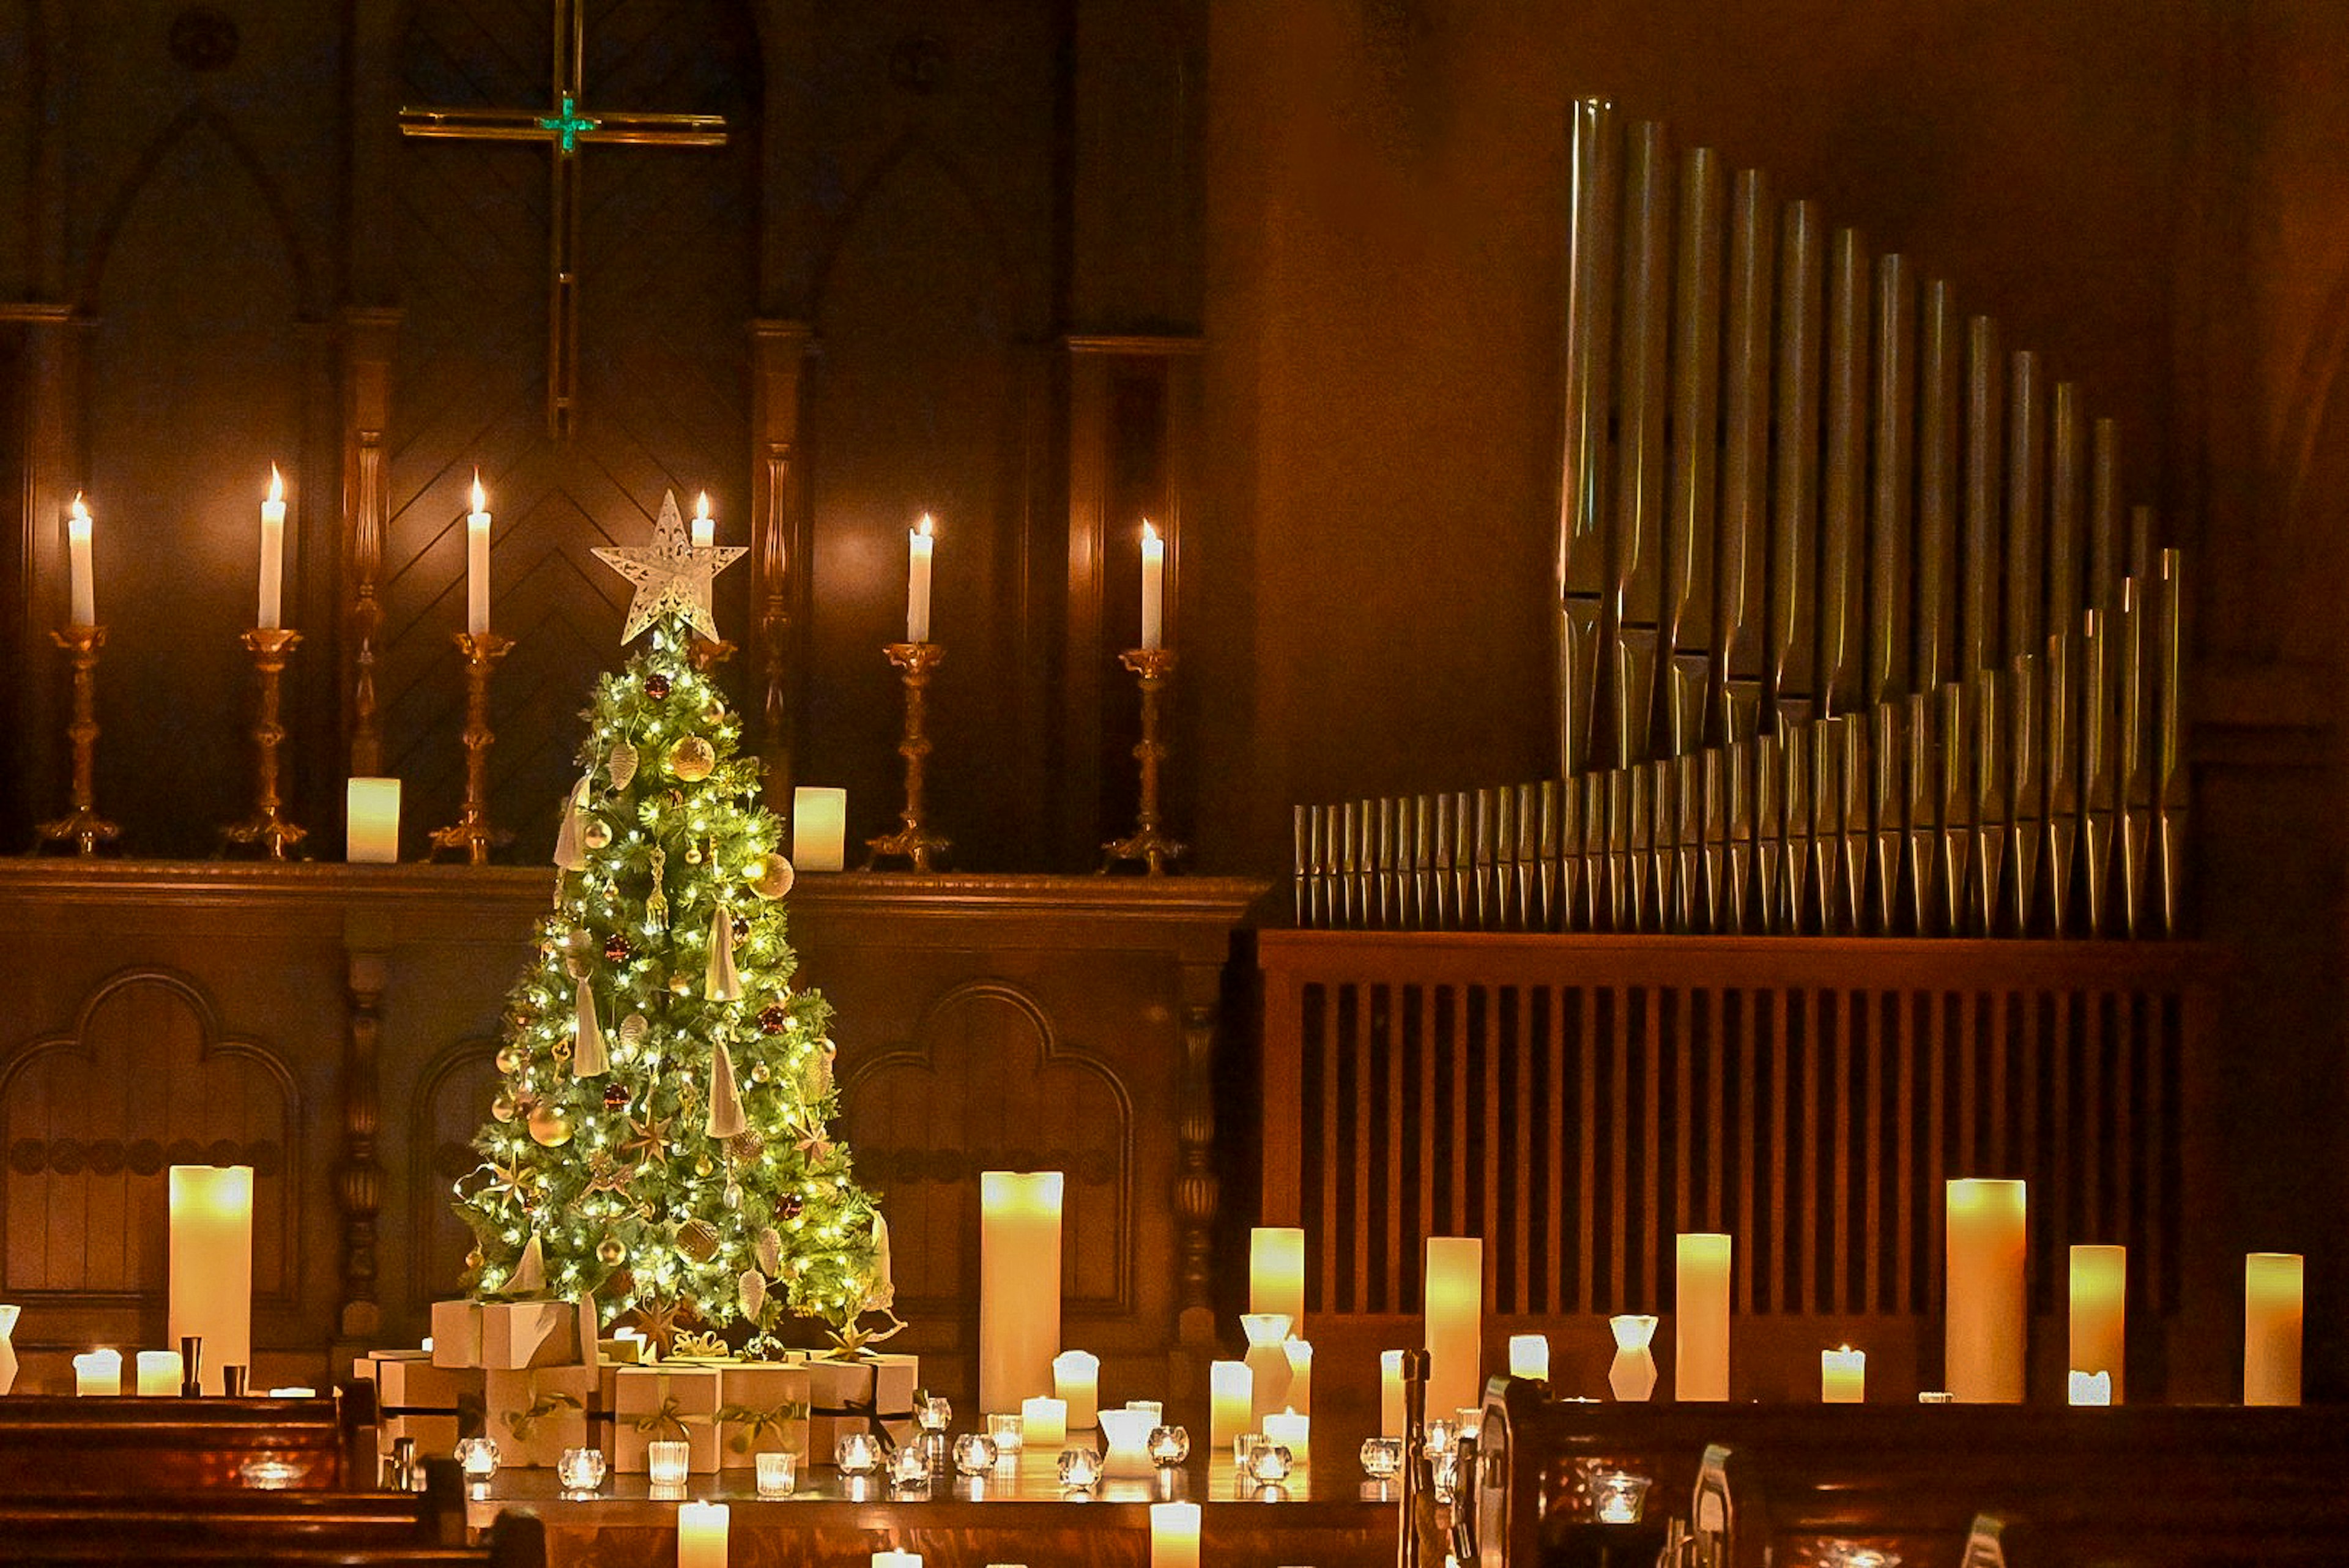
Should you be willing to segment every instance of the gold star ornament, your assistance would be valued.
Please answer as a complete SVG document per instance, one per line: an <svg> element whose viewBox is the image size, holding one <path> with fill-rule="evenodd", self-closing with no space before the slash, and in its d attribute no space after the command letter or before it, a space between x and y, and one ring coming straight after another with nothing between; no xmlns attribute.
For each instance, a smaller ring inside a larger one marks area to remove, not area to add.
<svg viewBox="0 0 2349 1568"><path fill-rule="evenodd" d="M716 574L748 552L743 546L695 546L679 513L673 491L666 493L650 545L595 547L593 554L636 587L622 641L632 641L657 620L671 614L682 616L705 639L719 639L710 606L711 585Z"/></svg>

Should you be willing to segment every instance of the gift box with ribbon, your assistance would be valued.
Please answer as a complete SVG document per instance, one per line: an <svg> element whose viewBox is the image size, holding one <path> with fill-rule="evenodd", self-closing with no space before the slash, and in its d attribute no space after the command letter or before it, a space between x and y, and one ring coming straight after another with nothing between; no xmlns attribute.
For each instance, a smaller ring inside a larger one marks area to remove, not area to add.
<svg viewBox="0 0 2349 1568"><path fill-rule="evenodd" d="M432 1303L433 1364L444 1367L480 1367L495 1371L594 1363L597 1340L592 1297L572 1300L492 1301L452 1300Z"/></svg>
<svg viewBox="0 0 2349 1568"><path fill-rule="evenodd" d="M442 1367L434 1364L429 1352L410 1350L377 1352L367 1357L367 1375L376 1385L378 1406L378 1446L380 1456L389 1456L398 1438L413 1438L419 1458L448 1457L468 1424L477 1428L483 1403L483 1375L479 1369Z"/></svg>
<svg viewBox="0 0 2349 1568"><path fill-rule="evenodd" d="M498 1444L502 1466L554 1467L563 1449L588 1445L591 1410L598 1397L599 1370L594 1366L579 1366L484 1372L485 1431Z"/></svg>
<svg viewBox="0 0 2349 1568"><path fill-rule="evenodd" d="M800 1363L809 1371L811 1412L808 1438L811 1453L821 1462L833 1453L839 1438L855 1432L877 1432L888 1447L909 1440L916 1432L913 1402L919 1377L916 1355L861 1353L853 1360L816 1355Z"/></svg>
<svg viewBox="0 0 2349 1568"><path fill-rule="evenodd" d="M809 1442L812 1379L805 1364L798 1362L735 1362L719 1366L720 1403L718 1409L720 1469L750 1469L757 1452L785 1450L812 1460L830 1457L810 1454Z"/></svg>
<svg viewBox="0 0 2349 1568"><path fill-rule="evenodd" d="M607 1371L613 1382L613 1467L619 1473L644 1473L647 1469L647 1445L655 1440L682 1440L689 1444L688 1470L698 1474L714 1473L719 1468L719 1436L717 1424L720 1376L716 1366L684 1366L666 1364L654 1366L622 1366Z"/></svg>

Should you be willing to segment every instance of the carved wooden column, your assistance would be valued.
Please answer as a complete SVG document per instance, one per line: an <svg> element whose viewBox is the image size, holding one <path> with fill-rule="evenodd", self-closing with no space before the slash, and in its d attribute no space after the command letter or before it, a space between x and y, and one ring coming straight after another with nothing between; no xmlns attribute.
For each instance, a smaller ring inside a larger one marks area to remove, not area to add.
<svg viewBox="0 0 2349 1568"><path fill-rule="evenodd" d="M793 748L802 680L809 588L805 568L809 526L799 447L803 365L812 345L812 330L801 321L752 322L751 587L754 624L750 668L756 684L751 699L759 710L758 750L765 764L766 805L777 812L789 813L795 779Z"/></svg>
<svg viewBox="0 0 2349 1568"><path fill-rule="evenodd" d="M73 496L83 487L85 459L80 417L80 383L86 322L78 321L69 306L40 305L0 306L0 322L16 323L24 334L22 355L25 473L22 536L12 553L21 579L13 583L15 622L11 629L18 670L28 677L16 682L18 706L10 716L11 732L21 738L23 807L47 809L66 798L61 666L50 633L67 620L63 520Z"/></svg>
<svg viewBox="0 0 2349 1568"><path fill-rule="evenodd" d="M377 1155L380 1106L378 1068L381 1001L387 980L386 954L374 950L350 950L347 956L347 1034L343 1069L344 1139L337 1182L343 1231L338 1333L344 1340L364 1340L381 1332L377 1244L382 1169Z"/></svg>
<svg viewBox="0 0 2349 1568"><path fill-rule="evenodd" d="M389 521L385 443L388 420L392 361L401 313L394 309L354 307L344 315L342 605L347 634L343 655L349 773L369 777L382 774L381 719L376 687L377 640L384 615L378 599L384 536Z"/></svg>
<svg viewBox="0 0 2349 1568"><path fill-rule="evenodd" d="M1220 1180L1216 1163L1214 1085L1216 1043L1220 1012L1215 993L1219 976L1194 966L1185 970L1182 1019L1183 1055L1178 1089L1178 1168L1172 1198L1177 1218L1180 1275L1177 1302L1177 1338L1182 1347L1213 1356L1216 1339L1213 1293L1213 1231L1220 1202Z"/></svg>

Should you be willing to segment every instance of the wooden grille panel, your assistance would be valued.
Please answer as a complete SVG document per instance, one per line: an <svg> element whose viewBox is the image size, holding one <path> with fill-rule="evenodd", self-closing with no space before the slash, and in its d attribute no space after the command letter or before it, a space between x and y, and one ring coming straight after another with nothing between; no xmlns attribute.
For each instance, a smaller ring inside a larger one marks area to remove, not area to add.
<svg viewBox="0 0 2349 1568"><path fill-rule="evenodd" d="M1283 931L1265 935L1265 1218L1307 1230L1309 1309L1343 1314L1417 1313L1422 1242L1429 1235L1477 1234L1491 1241L1490 1307L1497 1314L1555 1314L1669 1309L1673 1236L1683 1230L1725 1230L1737 1237L1736 1309L1743 1314L1923 1314L1940 1300L1941 1183L1961 1175L2028 1179L2035 1311L2060 1307L2068 1243L2126 1242L2137 1309L2176 1311L2194 1130L2184 1116L2216 985L2205 950L2170 946L2147 953L2106 944L1794 941L1365 936Z"/></svg>

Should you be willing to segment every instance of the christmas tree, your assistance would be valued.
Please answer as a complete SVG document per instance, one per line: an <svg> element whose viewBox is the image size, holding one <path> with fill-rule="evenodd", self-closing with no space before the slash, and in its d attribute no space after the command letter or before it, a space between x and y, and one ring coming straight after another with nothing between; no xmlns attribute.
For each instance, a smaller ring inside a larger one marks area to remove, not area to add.
<svg viewBox="0 0 2349 1568"><path fill-rule="evenodd" d="M607 1324L630 1312L665 1344L675 1331L737 1326L768 1344L788 1312L823 1320L843 1344L859 1343L858 1317L892 1306L885 1223L827 1130L837 1107L827 1004L815 992L794 989L782 900L793 879L775 815L760 805L761 762L737 755L740 727L719 689L689 657L693 633L716 639L709 597L713 576L744 551L690 544L672 496L666 497L652 545L595 552L637 586L622 642L650 635L622 672L598 680L581 755L585 773L562 813L554 909L542 924L536 959L508 996L497 1064L504 1078L476 1145L484 1164L458 1185L457 1209L478 1238L466 1282L476 1296L594 1292Z"/></svg>

